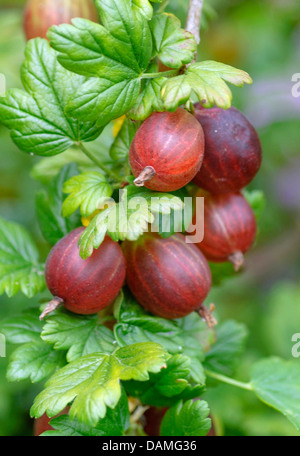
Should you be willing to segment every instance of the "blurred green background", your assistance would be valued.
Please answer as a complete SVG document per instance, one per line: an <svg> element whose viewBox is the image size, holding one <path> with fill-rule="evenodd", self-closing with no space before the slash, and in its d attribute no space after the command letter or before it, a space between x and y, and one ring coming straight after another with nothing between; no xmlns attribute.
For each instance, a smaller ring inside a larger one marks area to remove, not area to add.
<svg viewBox="0 0 300 456"><path fill-rule="evenodd" d="M257 359L272 355L292 359L292 335L300 332L300 168L300 98L292 97L292 75L300 72L300 1L294 0L206 0L200 46L199 59L209 59L221 61L248 71L254 80L254 84L240 89L233 89L233 104L243 111L259 132L263 147L264 157L262 169L248 188L264 190L266 198L266 206L260 221L260 232L255 248L248 254L245 271L214 289L208 298L217 305L218 320L233 318L246 324L249 329L246 353L240 361L236 377L247 382L250 365ZM299 435L290 423L282 416L257 400L253 394L222 385L209 389L204 398L209 402L218 435L268 435L284 436ZM41 184L30 176L32 166L38 159L24 154L14 146L6 129L0 126L0 216L20 223L28 228L39 244L42 252L46 249L37 224L34 205L34 194ZM5 375L8 358L0 358L0 435L32 435L32 422L28 416L28 411L34 397L43 385L26 383L8 384ZM22 62L25 42L22 29L22 16L23 0L6 1L0 0L0 73L5 74L8 88L20 86L19 69ZM29 306L38 305L37 299L28 300L20 294L11 300L0 296L0 318L12 315ZM171 0L168 10L178 15L184 24L187 0ZM8 356L14 347L7 347Z"/></svg>

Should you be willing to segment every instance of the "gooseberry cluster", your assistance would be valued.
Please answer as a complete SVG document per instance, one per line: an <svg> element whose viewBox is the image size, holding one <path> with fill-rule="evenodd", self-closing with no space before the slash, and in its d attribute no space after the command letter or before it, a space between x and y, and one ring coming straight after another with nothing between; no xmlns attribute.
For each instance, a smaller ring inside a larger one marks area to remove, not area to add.
<svg viewBox="0 0 300 456"><path fill-rule="evenodd" d="M165 238L150 232L146 233L136 241L126 241L120 245L107 236L99 248L85 261L79 256L78 240L84 228L78 228L59 241L52 250L46 263L46 282L56 302L62 302L68 310L81 314L95 313L109 306L114 300L125 282L139 303L151 313L169 319L181 318L196 310L203 313L203 302L210 291L212 279L208 261L215 262L231 261L237 271L243 263L243 254L251 248L256 234L256 223L253 211L241 191L253 179L261 164L261 145L256 131L241 112L234 108L226 110L215 107L208 110L196 103L194 114L180 108L173 112L156 112L146 119L136 133L130 148L129 159L136 185L159 191L172 191L180 189L190 183L200 187L194 196L204 196L204 240L197 244L185 243L185 235L177 233Z"/></svg>

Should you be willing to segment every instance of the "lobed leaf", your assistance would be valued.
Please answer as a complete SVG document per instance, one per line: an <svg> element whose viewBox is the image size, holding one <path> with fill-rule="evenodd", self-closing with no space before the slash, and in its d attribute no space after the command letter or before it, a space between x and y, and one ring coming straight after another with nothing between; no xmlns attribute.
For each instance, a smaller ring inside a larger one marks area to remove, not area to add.
<svg viewBox="0 0 300 456"><path fill-rule="evenodd" d="M190 63L194 58L195 53L197 49L197 44L194 35L181 28L180 20L172 14L168 13L164 13L160 14L156 14L151 21L151 29L153 36L153 40L157 55L161 62L168 67L175 68L180 68L185 64Z"/></svg>
<svg viewBox="0 0 300 456"><path fill-rule="evenodd" d="M32 239L26 230L22 227L15 223L5 221L4 219L0 218L0 294L6 293L10 298L20 291L30 298L45 288L44 273L44 266L39 263L39 256L38 251Z"/></svg>
<svg viewBox="0 0 300 456"><path fill-rule="evenodd" d="M191 98L192 94L195 94L201 104L205 107L209 108L216 105L222 108L227 109L231 106L232 94L225 81L237 86L241 86L245 83L249 84L253 81L246 72L222 63L211 61L204 61L197 63L191 64L188 68L185 74L168 79L162 90L162 97L167 110L176 110L178 106L186 102Z"/></svg>
<svg viewBox="0 0 300 456"><path fill-rule="evenodd" d="M131 380L146 381L149 377L149 372L158 372L164 367L169 355L160 345L153 343L141 343L117 349L112 355L100 353L86 355L72 362L53 375L47 383L45 389L36 398L31 410L31 415L37 417L46 412L49 417L56 415L68 404L73 401L70 411L70 418L77 417L79 421L92 426L96 425L99 419L105 417L107 407L114 408L117 404L121 396L120 380Z"/></svg>
<svg viewBox="0 0 300 456"><path fill-rule="evenodd" d="M276 358L269 358L257 362L253 365L251 373L251 384L255 393L262 401L284 414L297 430L300 430L300 366L298 361L287 361Z"/></svg>
<svg viewBox="0 0 300 456"><path fill-rule="evenodd" d="M11 355L7 371L7 377L8 381L17 381L29 379L34 383L41 381L48 377L59 368L65 364L65 352L52 350L54 349L50 346L42 341L33 342L24 344L17 348Z"/></svg>
<svg viewBox="0 0 300 456"><path fill-rule="evenodd" d="M180 400L187 398L194 398L203 393L203 388L200 384L193 387L189 382L190 374L190 367L191 361L188 357L181 355L173 355L167 362L167 368L156 374L150 374L150 379L146 382L129 381L124 384L126 390L131 396L136 397L144 404L160 407L169 407Z"/></svg>
<svg viewBox="0 0 300 456"><path fill-rule="evenodd" d="M191 359L190 374L191 379L196 383L203 386L205 382L205 377L202 362L204 359L203 343L202 338L204 324L199 316L195 313L181 319L175 320L169 320L151 315L142 308L128 292L120 296L118 307L115 315L118 321L114 328L115 336L120 346L141 342L152 341L160 344L167 349L170 354L181 354L186 356Z"/></svg>
<svg viewBox="0 0 300 456"><path fill-rule="evenodd" d="M190 400L184 403L181 401L169 409L164 416L161 425L161 436L206 436L211 426L211 419L208 418L209 412L208 404L202 400L198 400L194 401Z"/></svg>
<svg viewBox="0 0 300 456"><path fill-rule="evenodd" d="M86 172L72 177L63 184L63 192L71 194L63 201L62 210L63 217L68 217L80 207L81 216L88 217L98 209L100 209L104 203L112 194L112 189L109 184L108 184L104 175L98 172Z"/></svg>
<svg viewBox="0 0 300 456"><path fill-rule="evenodd" d="M154 111L159 112L163 112L165 108L161 95L162 88L164 84L167 80L164 76L159 78L144 80L142 89L134 105L128 114L129 117L137 121L142 121L151 115Z"/></svg>
<svg viewBox="0 0 300 456"><path fill-rule="evenodd" d="M216 327L216 341L205 355L205 359L204 364L205 368L227 375L231 375L235 367L239 357L243 351L248 333L247 329L244 324L231 320L227 320Z"/></svg>
<svg viewBox="0 0 300 456"><path fill-rule="evenodd" d="M120 202L116 204L109 204L108 207L95 216L83 233L80 238L80 254L83 258L87 258L92 254L93 250L98 248L101 244L106 234L107 234L115 241L123 240L127 239L132 241L138 239L142 234L148 230L148 226L154 221L153 213L169 213L171 209L176 210L182 209L183 205L181 199L171 194L155 192L144 189L140 189L133 185L128 185L125 189L121 191Z"/></svg>
<svg viewBox="0 0 300 456"><path fill-rule="evenodd" d="M84 19L73 19L72 25L66 24L52 27L48 33L52 46L60 53L59 60L62 65L73 72L92 78L84 84L78 86L78 90L72 98L67 109L68 114L78 119L97 120L98 127L106 125L109 121L126 113L134 104L140 90L141 85L140 76L148 66L152 55L152 38L147 18L140 14L141 10L147 17L151 7L149 3L141 0L133 3L126 0L100 0L96 2L103 26Z"/></svg>
<svg viewBox="0 0 300 456"><path fill-rule="evenodd" d="M54 349L59 350L68 350L67 355L68 362L73 361L85 355L97 352L108 353L112 353L116 348L114 336L111 330L101 324L101 320L97 315L87 316L76 315L63 310L57 310L55 314L48 317L41 334L41 338L46 342L54 345Z"/></svg>
<svg viewBox="0 0 300 456"><path fill-rule="evenodd" d="M21 344L31 342L40 342L40 335L42 328L42 323L39 319L39 310L36 308L29 308L24 311L21 315L16 315L12 317L7 318L2 321L0 327L1 332L5 335L7 342L14 344Z"/></svg>
<svg viewBox="0 0 300 456"><path fill-rule="evenodd" d="M99 421L95 427L92 427L86 424L79 422L75 417L72 421L68 415L62 415L51 420L50 425L56 430L47 431L42 434L42 436L122 436L129 426L130 412L129 414L128 400L126 394L123 392L120 400L114 410L108 409L105 417Z"/></svg>
<svg viewBox="0 0 300 456"><path fill-rule="evenodd" d="M69 72L58 63L56 53L46 40L37 38L26 43L25 60L21 72L21 78L25 90L14 89L7 91L7 96L0 99L0 119L2 123L11 129L11 136L18 147L27 153L45 156L56 155L66 150L76 142L83 141L93 141L101 133L102 129L95 126L95 122L80 122L72 120L64 112L69 99L77 87L81 86L85 79L79 75Z"/></svg>

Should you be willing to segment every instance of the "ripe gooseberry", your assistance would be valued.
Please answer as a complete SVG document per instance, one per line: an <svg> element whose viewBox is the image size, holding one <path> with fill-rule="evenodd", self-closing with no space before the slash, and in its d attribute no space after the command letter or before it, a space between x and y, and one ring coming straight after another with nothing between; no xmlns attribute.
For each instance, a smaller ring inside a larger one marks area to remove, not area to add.
<svg viewBox="0 0 300 456"><path fill-rule="evenodd" d="M199 104L195 104L195 115L203 128L205 139L205 150L203 163L193 182L200 187L214 194L239 191L251 182L261 166L262 154L260 141L257 132L251 124L241 112L233 107L226 110L217 107L209 109L204 108Z"/></svg>
<svg viewBox="0 0 300 456"><path fill-rule="evenodd" d="M199 170L203 160L204 150L204 137L202 127L193 115L179 107L174 113L168 112L156 112L146 119L138 130L133 140L130 148L129 157L130 163L133 173L136 178L134 182L136 186L144 186L152 190L163 191L172 191L181 188L190 182Z"/></svg>
<svg viewBox="0 0 300 456"><path fill-rule="evenodd" d="M47 38L47 30L53 25L57 25L65 23L70 23L72 18L80 17L81 18L85 18L98 23L98 13L92 0L54 0L28 0L25 7L24 14L24 31L27 40L38 37Z"/></svg>
<svg viewBox="0 0 300 456"><path fill-rule="evenodd" d="M40 317L41 319L59 305L63 303L64 307L68 310L77 314L91 314L96 313L110 305L115 299L124 283L125 277L125 260L120 245L107 236L98 249L94 250L91 256L85 260L80 257L78 243L84 228L80 227L72 231L58 242L52 249L47 259L45 271L45 277L47 286L54 297Z"/></svg>
<svg viewBox="0 0 300 456"><path fill-rule="evenodd" d="M213 262L220 262L231 261L234 266L235 270L239 270L245 260L243 254L247 252L253 244L255 239L257 229L255 216L252 209L242 194L238 193L229 193L222 195L208 195L204 197L204 240L197 245L207 259ZM201 189L195 196L203 196Z"/></svg>
<svg viewBox="0 0 300 456"><path fill-rule="evenodd" d="M156 315L169 319L181 318L200 308L211 287L211 272L205 257L195 245L186 243L183 234L175 234L168 238L162 238L156 233L147 233L136 241L125 241L122 246L126 260L127 268L126 278L128 286L139 303L147 310Z"/></svg>

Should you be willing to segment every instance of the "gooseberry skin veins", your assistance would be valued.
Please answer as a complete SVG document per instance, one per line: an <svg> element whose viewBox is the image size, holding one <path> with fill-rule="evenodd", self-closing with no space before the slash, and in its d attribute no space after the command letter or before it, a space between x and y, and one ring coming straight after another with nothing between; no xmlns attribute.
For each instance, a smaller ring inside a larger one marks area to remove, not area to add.
<svg viewBox="0 0 300 456"><path fill-rule="evenodd" d="M58 297L63 300L63 304L66 309L77 314L91 314L96 313L110 305L117 296L124 283L125 277L125 260L121 249L118 243L114 242L110 237L106 236L99 248L94 250L91 256L85 260L80 257L78 243L80 237L84 230L84 227L78 227L59 241L52 249L47 259L45 271L45 277L47 286L54 297Z"/></svg>

